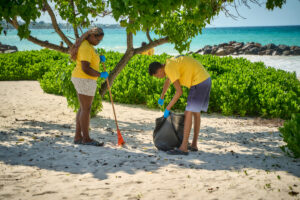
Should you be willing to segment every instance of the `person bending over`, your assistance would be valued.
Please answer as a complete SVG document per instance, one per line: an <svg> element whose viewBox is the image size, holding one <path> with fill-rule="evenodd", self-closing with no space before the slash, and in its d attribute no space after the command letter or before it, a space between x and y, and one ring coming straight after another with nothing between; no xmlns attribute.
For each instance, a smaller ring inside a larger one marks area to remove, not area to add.
<svg viewBox="0 0 300 200"><path fill-rule="evenodd" d="M158 62L154 62L149 65L149 75L159 78L163 78L168 77L165 81L161 95L157 103L162 106L164 102L164 98L165 94L169 87L171 83L175 86L176 92L172 99L169 103L164 112L164 117L166 118L170 115L170 111L173 105L175 104L182 94L182 85L190 89L187 100L187 105L185 110L184 131L184 135L182 143L179 148L176 148L167 152L168 154L175 155L188 155L188 150L193 151L198 151L197 142L200 130L201 116L201 111L207 112L209 102L209 98L211 87L211 79L209 73L205 69L200 62L193 58L188 56L178 56L166 60L166 63L164 64ZM190 132L192 125L192 117L194 117L194 136L191 144L189 144L189 138Z"/></svg>

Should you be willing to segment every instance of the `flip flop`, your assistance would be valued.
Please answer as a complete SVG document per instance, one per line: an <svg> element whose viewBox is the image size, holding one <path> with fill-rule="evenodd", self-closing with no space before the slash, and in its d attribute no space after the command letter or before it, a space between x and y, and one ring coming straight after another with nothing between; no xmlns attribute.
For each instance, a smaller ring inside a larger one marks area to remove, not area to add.
<svg viewBox="0 0 300 200"><path fill-rule="evenodd" d="M91 142L81 143L82 145L86 145L99 146L103 146L104 144L104 142L99 142L95 140L91 139L93 140Z"/></svg>
<svg viewBox="0 0 300 200"><path fill-rule="evenodd" d="M74 139L74 144L82 144L82 139L80 139L76 141Z"/></svg>
<svg viewBox="0 0 300 200"><path fill-rule="evenodd" d="M172 155L188 155L189 153L190 152L186 152L179 150L181 149L176 148L175 149L167 151L167 154Z"/></svg>
<svg viewBox="0 0 300 200"><path fill-rule="evenodd" d="M195 152L199 151L198 150L198 148L196 148L192 147L189 143L188 148L188 150Z"/></svg>

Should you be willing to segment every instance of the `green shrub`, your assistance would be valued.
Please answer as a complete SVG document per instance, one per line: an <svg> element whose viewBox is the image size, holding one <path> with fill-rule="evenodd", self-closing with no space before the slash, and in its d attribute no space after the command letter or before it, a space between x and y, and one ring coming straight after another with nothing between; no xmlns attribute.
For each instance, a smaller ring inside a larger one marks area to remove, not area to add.
<svg viewBox="0 0 300 200"><path fill-rule="evenodd" d="M44 49L39 51L36 50L32 51L22 51L10 54L0 54L0 80L36 80L42 77L44 73L48 71L52 67L54 62L63 58L66 58L67 55L54 51L48 49Z"/></svg>
<svg viewBox="0 0 300 200"><path fill-rule="evenodd" d="M277 70L271 67L267 67L261 62L253 63L243 58L239 58L225 57L221 58L216 56L203 56L195 54L193 56L201 62L211 74L212 78L212 87L210 101L209 110L215 112L221 112L225 115L230 115L234 114L244 116L259 116L272 118L279 117L285 119L290 118L291 114L300 111L300 103L299 99L300 93L300 82L298 81L295 73L291 73L281 70Z"/></svg>
<svg viewBox="0 0 300 200"><path fill-rule="evenodd" d="M216 56L193 54L192 56L201 62L209 72L212 78L212 87L208 112L220 112L225 115L255 116L289 118L293 112L300 112L299 104L300 84L296 77L296 73L291 73L264 66L263 62L254 63L242 58L235 59L231 57L225 57L221 58ZM164 54L152 56L137 55L132 58L124 69L115 80L113 84L112 91L114 98L116 102L131 104L145 104L149 107L154 108L159 108L157 102L162 90L164 80L148 76L148 66L151 62L156 61L164 63L169 56ZM188 88L183 88L183 94L173 108L183 111L185 109L188 92ZM163 110L176 92L172 85L166 94L165 99L166 104L161 109ZM116 65L121 56L114 52L112 57L107 60L112 62L105 65L112 67ZM109 56L111 52L105 54ZM108 100L108 96L104 96Z"/></svg>
<svg viewBox="0 0 300 200"><path fill-rule="evenodd" d="M43 90L48 93L56 94L65 96L67 100L68 106L70 107L76 112L80 109L80 104L78 100L77 94L72 82L71 81L71 75L73 70L75 66L74 62L70 63L70 60L65 58L58 61L51 67L49 71L45 73L41 79L39 79L40 84ZM96 92L92 105L90 116L93 117L102 109L102 100L98 92Z"/></svg>
<svg viewBox="0 0 300 200"><path fill-rule="evenodd" d="M283 141L288 143L280 148L289 155L299 159L300 155L300 113L295 113L297 114L292 114L291 120L285 121L284 126L279 128L281 135L280 135L283 139ZM290 154L286 147L291 151L293 155Z"/></svg>
<svg viewBox="0 0 300 200"><path fill-rule="evenodd" d="M255 116L289 119L293 113L300 113L300 82L296 79L296 74L268 67L261 62L254 63L242 58L225 57L221 58L216 56L193 54L192 56L201 62L212 76L212 87L208 112L217 112L226 115ZM45 92L66 96L69 105L76 111L79 107L78 101L75 90L71 81L71 74L75 64L70 62L69 55L45 49L40 51L29 51L0 55L0 80L39 80L41 86ZM151 108L159 108L157 101L161 93L164 80L149 76L148 71L148 67L151 62L156 61L164 63L170 56L166 54L151 56L135 55L115 79L111 89L113 96L115 102L131 104L143 104ZM107 59L106 66L109 73L122 58L123 54L116 52L105 52L101 50ZM188 89L183 86L183 94L176 104L174 105L173 109L183 111L186 105L186 101L188 94ZM97 112L101 110L101 100L97 91L92 108L93 117ZM175 93L175 89L172 85L165 95L165 105L159 109L164 109ZM98 89L105 79L98 79ZM108 93L103 97L110 102ZM103 71L101 64L100 71Z"/></svg>

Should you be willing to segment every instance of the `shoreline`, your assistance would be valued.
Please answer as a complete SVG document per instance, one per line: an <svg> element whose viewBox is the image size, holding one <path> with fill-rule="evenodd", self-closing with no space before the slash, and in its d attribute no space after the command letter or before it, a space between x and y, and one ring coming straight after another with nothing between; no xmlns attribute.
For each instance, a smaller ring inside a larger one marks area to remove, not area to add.
<svg viewBox="0 0 300 200"><path fill-rule="evenodd" d="M288 72L296 72L296 76L300 79L300 55L263 55L243 54L236 55L232 54L228 54L230 55L217 55L221 57L228 56L235 58L243 57L251 61L252 62L264 62L264 63L267 67L269 66L278 69L284 70ZM13 46L9 46L12 47L7 50L9 52L15 52L17 47ZM169 51L168 55L172 56L176 56L179 54L177 53L170 53ZM21 52L28 51L32 51L30 50L23 50L19 52ZM156 55L161 55L156 50ZM189 52L189 54L192 53L197 53L199 50L196 52ZM0 53L1 51L1 46L0 48ZM118 52L122 53L123 52L117 51Z"/></svg>
<svg viewBox="0 0 300 200"><path fill-rule="evenodd" d="M273 28L280 27L278 28L287 27L300 27L300 25L268 25L264 26L235 26L215 27L211 26L203 28L204 29L216 29L221 28L219 29L230 28ZM122 27L117 23L115 24L96 24L96 26L103 26L104 28L111 29L126 29ZM30 29L54 29L52 25L52 23L46 23L48 22L42 24L50 25L49 26L49 28L45 27L41 28L35 27L34 26ZM9 27L5 29L8 30L15 30L15 28L11 25L9 25ZM71 29L69 28L60 28L63 29ZM61 24L65 26L67 23L63 24ZM116 27L118 28L115 28Z"/></svg>

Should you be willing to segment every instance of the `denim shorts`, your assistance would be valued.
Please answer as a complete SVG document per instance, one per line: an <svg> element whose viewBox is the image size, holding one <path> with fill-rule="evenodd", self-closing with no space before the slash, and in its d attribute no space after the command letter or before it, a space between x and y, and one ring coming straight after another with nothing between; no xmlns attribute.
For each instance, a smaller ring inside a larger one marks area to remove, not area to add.
<svg viewBox="0 0 300 200"><path fill-rule="evenodd" d="M209 103L210 92L211 88L211 79L209 76L209 78L202 82L198 84L191 87L188 95L187 102L186 111L196 112L200 112L202 111L207 112L208 107Z"/></svg>

